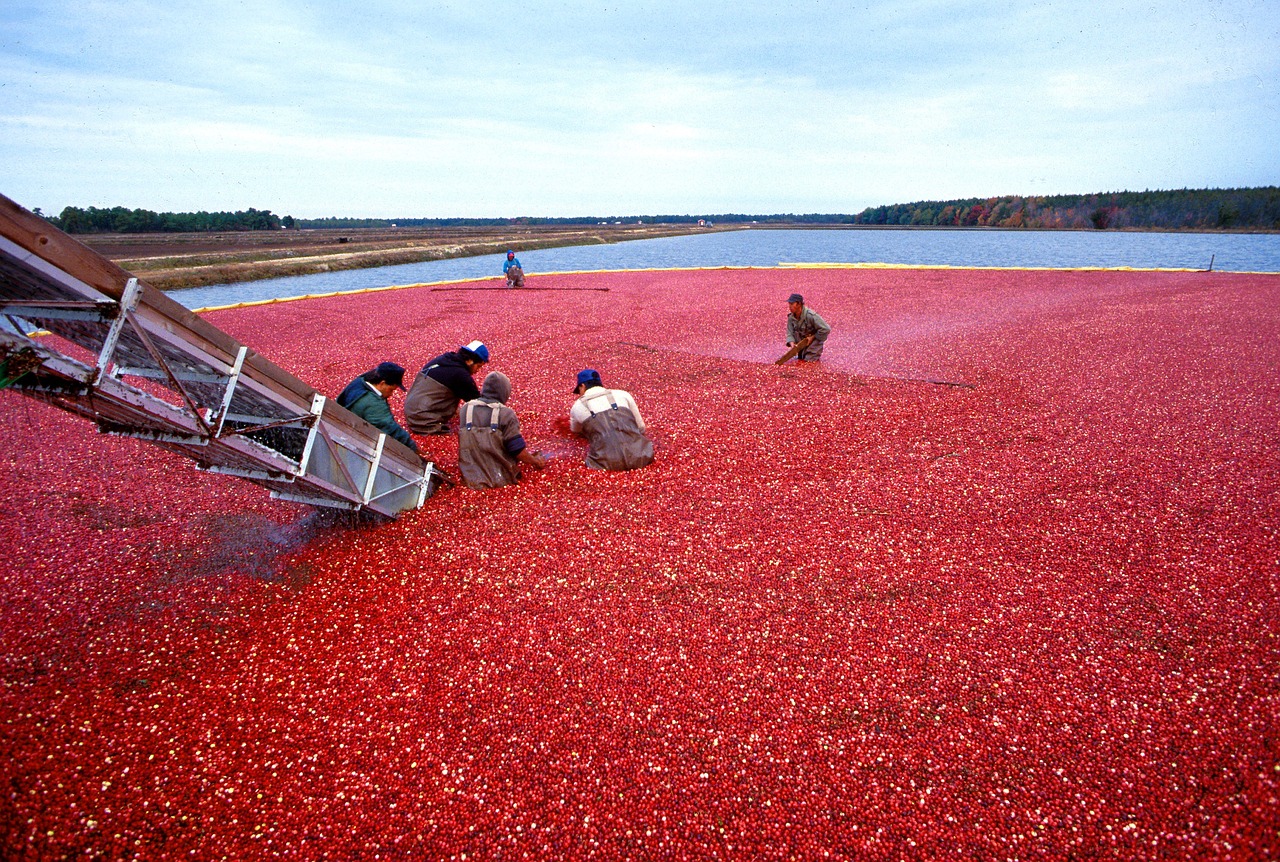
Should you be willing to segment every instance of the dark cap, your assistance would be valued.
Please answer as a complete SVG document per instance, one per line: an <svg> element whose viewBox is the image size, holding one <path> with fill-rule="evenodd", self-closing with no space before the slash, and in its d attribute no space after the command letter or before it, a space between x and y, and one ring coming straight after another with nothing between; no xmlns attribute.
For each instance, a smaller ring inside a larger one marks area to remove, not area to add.
<svg viewBox="0 0 1280 862"><path fill-rule="evenodd" d="M392 384L402 390L406 389L403 383L405 368L393 362L387 361L379 364L374 370L375 377L380 381Z"/></svg>
<svg viewBox="0 0 1280 862"><path fill-rule="evenodd" d="M787 300L788 304L793 303L804 303L804 299L802 295L798 293L794 293L789 296Z"/></svg>
<svg viewBox="0 0 1280 862"><path fill-rule="evenodd" d="M593 386L603 386L602 381L598 371L591 369L584 369L577 373L575 388L573 390L575 393L579 386L585 385L589 388Z"/></svg>

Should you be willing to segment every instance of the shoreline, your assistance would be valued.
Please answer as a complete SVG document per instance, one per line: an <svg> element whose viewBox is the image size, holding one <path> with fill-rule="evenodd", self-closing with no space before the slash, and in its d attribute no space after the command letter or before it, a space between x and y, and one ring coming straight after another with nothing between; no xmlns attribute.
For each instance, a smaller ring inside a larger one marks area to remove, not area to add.
<svg viewBox="0 0 1280 862"><path fill-rule="evenodd" d="M505 230L454 228L377 228L234 232L203 234L80 234L73 238L159 289L167 291L229 283L499 254L510 248L522 252L535 249L610 244L627 241L743 229L739 226L660 225L588 225L580 228L548 227L522 227Z"/></svg>
<svg viewBox="0 0 1280 862"><path fill-rule="evenodd" d="M537 249L611 244L633 240L745 230L920 231L982 232L1004 228L952 226L736 223L706 226L674 224L563 226L525 226L503 231L466 227L321 229L170 234L77 234L75 239L159 289L168 291L296 276L500 254L510 247L522 252ZM1212 231L1127 229L1101 232L1069 228L1022 228L1017 232L1225 234L1266 235L1280 232L1260 230L1230 230Z"/></svg>

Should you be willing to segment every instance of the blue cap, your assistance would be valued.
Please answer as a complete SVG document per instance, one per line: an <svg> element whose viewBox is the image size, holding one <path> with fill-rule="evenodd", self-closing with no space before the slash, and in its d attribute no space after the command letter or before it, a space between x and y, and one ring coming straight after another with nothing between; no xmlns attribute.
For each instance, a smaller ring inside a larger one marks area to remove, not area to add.
<svg viewBox="0 0 1280 862"><path fill-rule="evenodd" d="M490 361L490 354L488 349L480 340L475 340L459 348L459 352L465 354L470 354L479 359L482 363L486 363Z"/></svg>
<svg viewBox="0 0 1280 862"><path fill-rule="evenodd" d="M405 368L393 362L387 361L379 364L374 370L374 374L379 381L393 384L399 389L404 390L403 378L405 372Z"/></svg>
<svg viewBox="0 0 1280 862"><path fill-rule="evenodd" d="M804 300L802 295L798 293L794 293L789 296L787 303L799 303L803 304Z"/></svg>
<svg viewBox="0 0 1280 862"><path fill-rule="evenodd" d="M598 371L591 369L582 369L577 375L574 390L576 393L578 386L586 385L589 387L603 385Z"/></svg>

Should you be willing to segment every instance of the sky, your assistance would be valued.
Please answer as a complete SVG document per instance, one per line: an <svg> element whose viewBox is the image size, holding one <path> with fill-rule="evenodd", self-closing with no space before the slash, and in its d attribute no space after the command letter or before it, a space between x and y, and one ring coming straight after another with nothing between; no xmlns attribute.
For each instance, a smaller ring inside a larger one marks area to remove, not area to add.
<svg viewBox="0 0 1280 862"><path fill-rule="evenodd" d="M877 205L952 198L1280 185L1280 3L1275 0L1072 0L1068 2L937 0L740 0L572 0L511 3L486 0L251 0L0 0L0 194L53 215L66 206L124 207L174 212L260 209L297 217L470 217L852 213Z"/></svg>

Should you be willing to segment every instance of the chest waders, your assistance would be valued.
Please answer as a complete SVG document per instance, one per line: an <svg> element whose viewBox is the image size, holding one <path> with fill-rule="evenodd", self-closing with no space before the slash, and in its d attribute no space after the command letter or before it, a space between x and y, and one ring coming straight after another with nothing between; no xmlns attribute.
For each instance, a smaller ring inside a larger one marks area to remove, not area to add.
<svg viewBox="0 0 1280 862"><path fill-rule="evenodd" d="M637 469L653 462L653 443L641 432L632 412L628 409L620 408L611 391L607 395L610 407L596 411L588 402L587 407L591 414L582 426L590 442L586 464L589 468L619 471Z"/></svg>
<svg viewBox="0 0 1280 862"><path fill-rule="evenodd" d="M806 347L798 352L797 359L801 361L819 361L824 348L824 342L817 340L818 326L811 316L808 309L796 324L797 342L809 336L815 336L814 340Z"/></svg>
<svg viewBox="0 0 1280 862"><path fill-rule="evenodd" d="M441 382L431 377L425 371L418 374L404 400L404 413L409 430L421 434L446 433L449 420L460 400L456 394Z"/></svg>
<svg viewBox="0 0 1280 862"><path fill-rule="evenodd" d="M519 477L516 463L506 451L500 420L501 404L476 399L468 402L460 410L459 443L459 470L465 482L473 488L495 488L516 483ZM488 423L475 423L476 407L489 408Z"/></svg>

